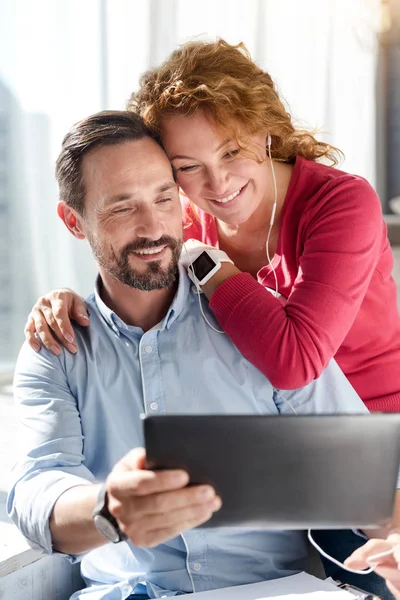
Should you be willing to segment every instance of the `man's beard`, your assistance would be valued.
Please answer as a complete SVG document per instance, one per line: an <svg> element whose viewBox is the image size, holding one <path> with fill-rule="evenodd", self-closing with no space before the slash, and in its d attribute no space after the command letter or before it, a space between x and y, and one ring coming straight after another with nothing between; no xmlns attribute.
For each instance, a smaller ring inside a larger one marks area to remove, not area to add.
<svg viewBox="0 0 400 600"><path fill-rule="evenodd" d="M99 265L103 267L113 278L122 283L139 290L144 291L150 291L164 289L169 287L177 281L178 273L178 266L182 245L182 240L167 236L163 236L155 241L143 238L127 245L123 248L118 256L114 253L107 252L107 249L92 238L90 242L94 256ZM165 268L162 267L159 260L147 262L142 261L148 268L143 272L136 271L130 266L129 258L132 253L149 248L153 248L164 245L168 246L172 252L172 256L169 265Z"/></svg>

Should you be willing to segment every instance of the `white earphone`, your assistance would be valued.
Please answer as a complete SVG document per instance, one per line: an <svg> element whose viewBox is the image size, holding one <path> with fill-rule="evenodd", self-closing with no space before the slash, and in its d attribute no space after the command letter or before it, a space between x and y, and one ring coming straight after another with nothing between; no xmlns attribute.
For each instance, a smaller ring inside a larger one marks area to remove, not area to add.
<svg viewBox="0 0 400 600"><path fill-rule="evenodd" d="M273 273L275 282L275 288L274 292L272 292L275 297L279 297L278 283L277 276L270 257L269 250L269 243L272 230L274 224L275 216L277 205L277 186L276 179L272 157L271 152L271 135L268 134L267 141L267 147L268 155L270 163L273 182L274 190L274 200L271 213L269 229L266 242L266 253L269 265Z"/></svg>
<svg viewBox="0 0 400 600"><path fill-rule="evenodd" d="M208 320L204 312L202 304L201 297L203 293L197 281L195 281L194 285L196 289L200 311L204 320L211 329L217 333L225 335L225 332L214 327L212 323ZM183 241L183 248L186 254L189 259L189 264L192 269L193 262L187 249L185 241Z"/></svg>

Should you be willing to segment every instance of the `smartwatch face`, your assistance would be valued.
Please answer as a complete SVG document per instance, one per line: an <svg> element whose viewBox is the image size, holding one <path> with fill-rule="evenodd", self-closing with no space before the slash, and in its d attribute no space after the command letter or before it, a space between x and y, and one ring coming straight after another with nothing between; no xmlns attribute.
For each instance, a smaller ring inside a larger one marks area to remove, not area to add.
<svg viewBox="0 0 400 600"><path fill-rule="evenodd" d="M199 281L203 280L203 278L207 276L216 265L217 264L209 255L206 251L203 251L193 263L192 262L192 267L196 276Z"/></svg>

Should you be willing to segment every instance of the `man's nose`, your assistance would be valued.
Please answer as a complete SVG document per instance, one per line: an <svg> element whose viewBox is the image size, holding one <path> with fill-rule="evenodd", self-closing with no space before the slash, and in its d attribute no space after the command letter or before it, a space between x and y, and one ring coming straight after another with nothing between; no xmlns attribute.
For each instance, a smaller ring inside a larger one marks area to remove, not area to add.
<svg viewBox="0 0 400 600"><path fill-rule="evenodd" d="M155 240L159 239L163 235L164 231L164 225L160 222L159 215L154 215L153 212L148 210L149 211L142 211L137 228L136 227L136 232L139 237L143 237Z"/></svg>

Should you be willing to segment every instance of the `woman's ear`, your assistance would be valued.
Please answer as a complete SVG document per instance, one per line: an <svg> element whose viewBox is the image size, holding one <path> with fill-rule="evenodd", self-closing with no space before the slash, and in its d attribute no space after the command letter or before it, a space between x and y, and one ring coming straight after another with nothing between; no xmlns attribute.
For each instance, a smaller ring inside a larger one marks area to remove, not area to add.
<svg viewBox="0 0 400 600"><path fill-rule="evenodd" d="M64 202L59 202L57 209L58 215L64 223L67 228L76 238L81 239L85 239L86 237L83 231L81 220L82 220L82 216L77 213L77 212Z"/></svg>

